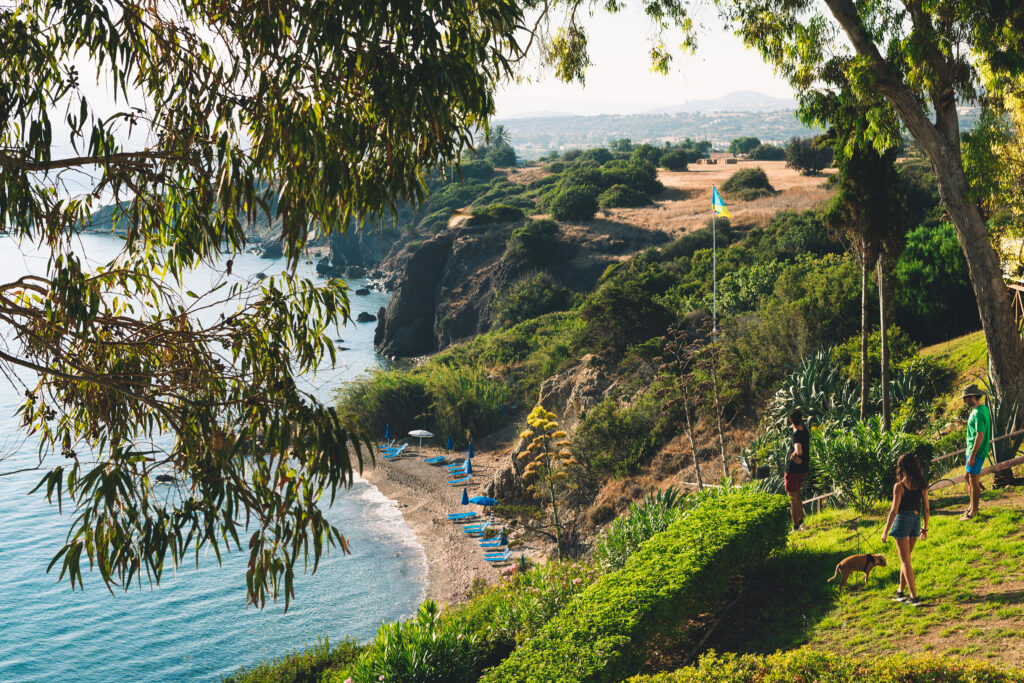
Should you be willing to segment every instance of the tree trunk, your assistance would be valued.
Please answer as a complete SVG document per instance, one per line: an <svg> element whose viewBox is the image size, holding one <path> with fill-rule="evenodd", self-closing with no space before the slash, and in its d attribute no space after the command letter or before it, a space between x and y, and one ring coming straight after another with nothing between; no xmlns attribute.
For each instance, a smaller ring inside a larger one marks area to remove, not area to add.
<svg viewBox="0 0 1024 683"><path fill-rule="evenodd" d="M887 334L887 303L886 256L883 250L877 260L877 272L879 299L880 325L881 392L881 408L883 429L887 432L891 430L891 413L889 383L889 358Z"/></svg>
<svg viewBox="0 0 1024 683"><path fill-rule="evenodd" d="M686 420L686 429L691 448L696 479L699 490L703 490L703 483L698 460L693 433L689 400L688 395L684 394L683 398L684 406L684 413Z"/></svg>
<svg viewBox="0 0 1024 683"><path fill-rule="evenodd" d="M933 112L929 112L909 89L901 76L890 71L871 34L859 18L853 0L825 0L826 5L843 28L856 52L867 60L876 77L878 90L894 107L929 159L936 177L940 197L950 216L966 259L984 331L995 387L1001 396L1010 401L1022 397L1024 390L1024 345L1015 324L998 257L990 242L985 222L978 207L971 199L962 161L956 97L951 73L942 63L930 65L939 70L943 87L934 89Z"/></svg>
<svg viewBox="0 0 1024 683"><path fill-rule="evenodd" d="M861 334L860 403L860 418L863 422L867 417L869 380L868 375L868 341L869 337L868 308L868 297L869 267L866 249L862 253L861 282L862 286L861 297Z"/></svg>
<svg viewBox="0 0 1024 683"><path fill-rule="evenodd" d="M556 551L558 559L561 559L561 548L560 527L560 523L558 515L557 504L553 487L549 479L548 483L549 495L551 499L553 520L556 540Z"/></svg>

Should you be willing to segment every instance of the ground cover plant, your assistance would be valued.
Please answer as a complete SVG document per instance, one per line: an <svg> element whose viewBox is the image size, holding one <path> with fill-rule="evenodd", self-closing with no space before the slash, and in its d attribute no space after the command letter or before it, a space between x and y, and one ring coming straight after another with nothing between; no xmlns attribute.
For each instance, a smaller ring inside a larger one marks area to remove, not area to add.
<svg viewBox="0 0 1024 683"><path fill-rule="evenodd" d="M695 666L669 673L629 678L629 683L787 683L795 681L827 681L831 683L859 683L866 681L886 683L1018 683L1024 680L1024 671L998 667L988 663L955 658L897 655L868 659L854 658L804 649L793 652L785 652L767 656L738 656L731 654L717 655L713 652L701 657Z"/></svg>
<svg viewBox="0 0 1024 683"><path fill-rule="evenodd" d="M501 681L617 681L638 671L648 656L646 643L657 634L672 631L680 622L720 603L729 580L759 568L770 553L785 546L788 511L784 498L762 493L748 493L704 502L644 544L621 569L599 579L498 666L488 672L481 680L490 683Z"/></svg>
<svg viewBox="0 0 1024 683"><path fill-rule="evenodd" d="M807 531L791 535L788 549L770 560L752 590L731 610L731 616L709 640L708 647L721 651L764 654L806 645L813 650L841 652L860 657L879 657L902 652L968 656L975 661L987 660L1007 666L1024 666L1024 652L1017 646L1024 635L1024 584L1017 575L1024 557L1024 497L1019 490L984 491L980 515L966 524L957 520L966 500L962 487L934 492L928 538L916 544L913 559L919 593L925 605L917 610L891 602L900 567L893 542L883 546L880 539L888 504L878 503L867 512L832 510L806 517ZM854 553L884 553L889 565L872 570L869 586L841 592L826 581L841 558ZM933 473L932 480L945 476Z"/></svg>
<svg viewBox="0 0 1024 683"><path fill-rule="evenodd" d="M761 167L740 169L722 184L722 190L727 196L740 201L748 201L773 195L775 191Z"/></svg>
<svg viewBox="0 0 1024 683"><path fill-rule="evenodd" d="M317 683L330 680L334 673L343 671L353 663L364 650L365 646L347 639L332 647L326 637L310 648L300 651L286 653L283 657L266 661L250 668L244 668L233 674L223 678L221 683Z"/></svg>

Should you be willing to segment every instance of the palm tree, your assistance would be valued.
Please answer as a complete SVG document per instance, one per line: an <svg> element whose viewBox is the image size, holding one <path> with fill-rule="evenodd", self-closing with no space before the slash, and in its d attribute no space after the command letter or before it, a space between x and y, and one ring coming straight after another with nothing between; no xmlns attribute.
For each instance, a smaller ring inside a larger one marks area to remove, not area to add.
<svg viewBox="0 0 1024 683"><path fill-rule="evenodd" d="M489 144L493 144L495 146L506 145L510 144L510 134L504 125L499 124L490 129L490 137Z"/></svg>

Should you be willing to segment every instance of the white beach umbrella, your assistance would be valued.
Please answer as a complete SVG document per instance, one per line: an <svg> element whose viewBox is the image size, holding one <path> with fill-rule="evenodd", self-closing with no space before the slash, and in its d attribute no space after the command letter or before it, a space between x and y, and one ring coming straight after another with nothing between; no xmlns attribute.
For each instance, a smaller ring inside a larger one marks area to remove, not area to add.
<svg viewBox="0 0 1024 683"><path fill-rule="evenodd" d="M422 447L422 438L431 438L435 435L430 432L425 430L414 430L407 433L412 437L420 439L419 446Z"/></svg>

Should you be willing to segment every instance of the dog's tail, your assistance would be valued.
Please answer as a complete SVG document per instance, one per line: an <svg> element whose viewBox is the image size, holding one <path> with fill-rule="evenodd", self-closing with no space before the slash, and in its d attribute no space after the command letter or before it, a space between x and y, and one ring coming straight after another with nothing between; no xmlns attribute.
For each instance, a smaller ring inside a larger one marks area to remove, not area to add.
<svg viewBox="0 0 1024 683"><path fill-rule="evenodd" d="M831 578L827 580L827 582L831 582L835 580L840 577L841 573L838 564L835 571L835 574Z"/></svg>

